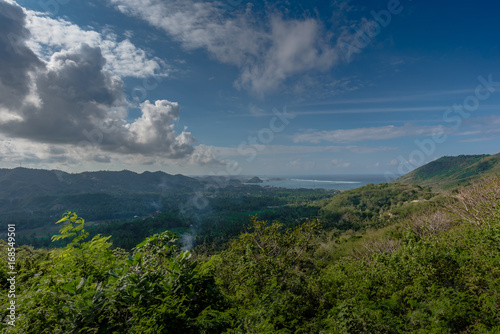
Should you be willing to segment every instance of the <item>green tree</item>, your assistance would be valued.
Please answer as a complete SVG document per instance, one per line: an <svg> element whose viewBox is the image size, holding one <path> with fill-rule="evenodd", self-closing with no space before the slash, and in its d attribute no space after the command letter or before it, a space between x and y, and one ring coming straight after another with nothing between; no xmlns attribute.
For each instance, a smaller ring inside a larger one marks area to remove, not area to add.
<svg viewBox="0 0 500 334"><path fill-rule="evenodd" d="M315 316L319 296L309 287L310 278L316 271L312 255L315 248L313 241L320 228L320 224L316 221L309 221L293 229L284 229L281 223L275 222L270 225L262 221L258 221L254 216L251 228L230 243L228 249L213 258L217 282L233 306L236 317L233 323L236 332L241 333L281 332L285 333L303 326L306 320Z"/></svg>

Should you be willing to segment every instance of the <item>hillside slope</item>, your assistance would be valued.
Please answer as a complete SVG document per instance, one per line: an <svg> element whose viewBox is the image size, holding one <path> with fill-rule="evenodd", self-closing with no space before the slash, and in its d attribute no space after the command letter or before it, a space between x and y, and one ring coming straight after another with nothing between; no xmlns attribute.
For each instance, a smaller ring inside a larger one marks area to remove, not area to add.
<svg viewBox="0 0 500 334"><path fill-rule="evenodd" d="M179 201L185 201L182 197L202 187L205 182L181 175L170 175L163 172L145 172L140 174L129 171L103 171L78 173L72 174L56 170L50 170L19 168L12 169L0 169L0 221L7 223L17 223L19 228L32 228L44 226L50 223L63 212L69 210L77 211L92 220L115 219L146 215L165 207L175 205Z"/></svg>
<svg viewBox="0 0 500 334"><path fill-rule="evenodd" d="M440 189L447 190L456 188L470 183L470 182L479 178L500 174L500 153L493 155L475 155L445 156L418 168L411 172L395 180L394 182L410 184L417 184L423 186L430 186L436 189Z"/></svg>
<svg viewBox="0 0 500 334"><path fill-rule="evenodd" d="M391 223L398 217L405 217L413 213L425 210L429 211L439 203L440 197L429 188L411 184L387 183L380 184L371 184L358 188L346 191L336 196L318 202L323 221L324 227L333 227L342 230L349 230L347 229L359 230L367 227L378 228Z"/></svg>
<svg viewBox="0 0 500 334"><path fill-rule="evenodd" d="M104 192L108 193L167 192L199 188L202 184L196 179L181 175L172 175L162 172L145 172L141 174L129 171L103 171L78 173L72 174L56 170L50 170L19 168L12 169L0 169L0 198L24 198L31 196L75 194Z"/></svg>

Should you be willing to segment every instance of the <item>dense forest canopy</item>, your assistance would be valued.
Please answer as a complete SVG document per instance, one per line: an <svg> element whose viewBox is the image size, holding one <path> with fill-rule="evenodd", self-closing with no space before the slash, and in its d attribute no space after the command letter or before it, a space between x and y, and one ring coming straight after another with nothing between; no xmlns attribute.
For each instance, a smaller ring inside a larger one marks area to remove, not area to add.
<svg viewBox="0 0 500 334"><path fill-rule="evenodd" d="M278 220L266 221L254 215L241 233L214 240L213 245L223 241L219 247L204 245L189 251L183 249L183 242L176 233L165 231L148 236L129 251L113 245L111 236L102 234L90 235L83 219L74 213L66 213L59 223L64 225L51 239L56 243L66 241L65 245L51 249L20 246L16 253L16 326L7 325L9 297L3 292L1 302L2 331L10 333L345 333L494 333L500 330L499 296L500 268L500 178L491 178L446 194L416 185L391 184L371 185L325 198L315 198L308 203L316 209L314 217L285 224ZM8 244L1 241L0 285L4 291L9 289Z"/></svg>

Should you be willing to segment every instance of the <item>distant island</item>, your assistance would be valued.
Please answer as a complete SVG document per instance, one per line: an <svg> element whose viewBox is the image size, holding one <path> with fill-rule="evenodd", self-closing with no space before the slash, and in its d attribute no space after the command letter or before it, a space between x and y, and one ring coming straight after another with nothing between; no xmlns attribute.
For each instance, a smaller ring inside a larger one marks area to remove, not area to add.
<svg viewBox="0 0 500 334"><path fill-rule="evenodd" d="M256 176L252 178L249 180L245 182L248 183L252 183L256 184L259 183L263 183L263 181L258 177Z"/></svg>

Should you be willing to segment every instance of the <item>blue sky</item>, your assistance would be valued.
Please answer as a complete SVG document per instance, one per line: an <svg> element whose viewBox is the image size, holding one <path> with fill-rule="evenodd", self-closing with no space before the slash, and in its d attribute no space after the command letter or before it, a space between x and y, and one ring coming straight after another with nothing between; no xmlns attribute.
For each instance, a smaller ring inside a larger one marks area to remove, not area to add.
<svg viewBox="0 0 500 334"><path fill-rule="evenodd" d="M429 1L260 1L126 0L86 1L74 0L0 1L1 26L0 83L0 167L54 168L74 172L85 170L162 170L169 173L234 175L383 174L395 177L444 155L498 153L500 134L500 53L497 18L500 7L496 1Z"/></svg>

